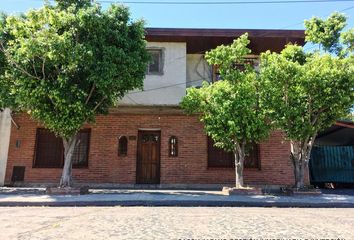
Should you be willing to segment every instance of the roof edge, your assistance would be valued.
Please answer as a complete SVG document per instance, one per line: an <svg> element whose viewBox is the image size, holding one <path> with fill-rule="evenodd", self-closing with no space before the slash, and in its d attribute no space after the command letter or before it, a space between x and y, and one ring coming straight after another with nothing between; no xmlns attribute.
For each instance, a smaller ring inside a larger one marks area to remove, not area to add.
<svg viewBox="0 0 354 240"><path fill-rule="evenodd" d="M146 28L147 36L168 36L191 37L234 37L239 36L247 32L249 35L249 37L276 37L301 38L305 38L305 30L294 30L286 29L288 30L278 29L240 29L206 28Z"/></svg>

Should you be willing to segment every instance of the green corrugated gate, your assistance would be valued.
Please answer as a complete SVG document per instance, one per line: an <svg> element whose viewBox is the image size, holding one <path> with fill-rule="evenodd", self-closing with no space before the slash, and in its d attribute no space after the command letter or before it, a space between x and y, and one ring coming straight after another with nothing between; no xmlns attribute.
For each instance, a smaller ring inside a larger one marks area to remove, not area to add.
<svg viewBox="0 0 354 240"><path fill-rule="evenodd" d="M311 183L354 183L354 146L317 146L313 147L309 164L310 174Z"/></svg>

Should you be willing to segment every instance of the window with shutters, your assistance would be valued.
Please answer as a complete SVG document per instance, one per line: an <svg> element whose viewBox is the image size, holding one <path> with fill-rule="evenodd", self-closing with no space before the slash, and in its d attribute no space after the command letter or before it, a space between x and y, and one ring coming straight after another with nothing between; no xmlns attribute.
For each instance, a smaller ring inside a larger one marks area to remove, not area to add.
<svg viewBox="0 0 354 240"><path fill-rule="evenodd" d="M60 137L56 137L55 134L46 129L40 128L37 129L34 162L33 166L39 168L59 168L63 167L64 161L64 149L62 140ZM77 146L75 147L73 155L73 167L87 167L88 165L89 144L90 138L90 129L84 129L79 131L78 136L79 142Z"/></svg>
<svg viewBox="0 0 354 240"><path fill-rule="evenodd" d="M214 147L214 142L209 136L208 138L208 167L232 168L234 168L234 156L233 152L227 152L224 150L215 146ZM256 168L260 169L259 150L259 146L256 144L250 144L246 146L246 148L245 167L246 168Z"/></svg>
<svg viewBox="0 0 354 240"><path fill-rule="evenodd" d="M121 136L120 138L119 136L118 145L118 156L125 156L127 155L128 147L128 140L126 136Z"/></svg>
<svg viewBox="0 0 354 240"><path fill-rule="evenodd" d="M35 158L34 167L58 168L63 166L63 158L64 152L62 138L56 137L53 133L46 129L37 129L36 141Z"/></svg>

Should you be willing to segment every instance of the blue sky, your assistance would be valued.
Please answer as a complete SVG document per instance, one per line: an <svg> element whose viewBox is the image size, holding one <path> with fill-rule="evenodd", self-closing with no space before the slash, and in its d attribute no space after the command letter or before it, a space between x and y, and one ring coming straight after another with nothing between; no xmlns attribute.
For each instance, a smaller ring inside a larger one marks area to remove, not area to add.
<svg viewBox="0 0 354 240"><path fill-rule="evenodd" d="M315 3L268 4L232 5L149 5L127 4L130 8L133 18L141 18L145 19L148 27L176 27L199 28L243 28L266 29L303 29L303 20L314 16L327 17L331 12L353 7L344 12L349 17L348 22L349 28L354 26L354 1L349 2ZM24 12L31 8L37 8L43 5L43 1L39 0L0 0L0 9L8 13L13 13ZM197 1L211 1L215 2L215 0L194 0ZM105 8L110 4L102 3Z"/></svg>

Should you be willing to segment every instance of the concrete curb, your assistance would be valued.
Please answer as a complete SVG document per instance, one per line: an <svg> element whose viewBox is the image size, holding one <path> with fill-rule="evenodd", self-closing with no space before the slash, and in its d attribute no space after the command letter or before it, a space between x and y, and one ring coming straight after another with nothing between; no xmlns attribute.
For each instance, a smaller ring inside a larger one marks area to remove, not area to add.
<svg viewBox="0 0 354 240"><path fill-rule="evenodd" d="M139 206L170 207L174 206L179 207L268 207L291 208L354 208L354 203L321 203L299 202L255 202L233 201L199 201L181 200L175 201L137 200L133 200L129 201L78 201L46 202L16 201L0 202L0 207L24 207L37 206L60 207L86 207L91 206L95 207L102 206L100 207L108 206L123 206L127 207L132 206Z"/></svg>

